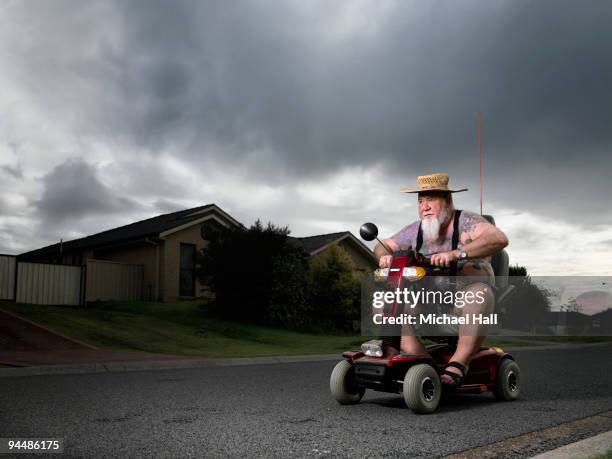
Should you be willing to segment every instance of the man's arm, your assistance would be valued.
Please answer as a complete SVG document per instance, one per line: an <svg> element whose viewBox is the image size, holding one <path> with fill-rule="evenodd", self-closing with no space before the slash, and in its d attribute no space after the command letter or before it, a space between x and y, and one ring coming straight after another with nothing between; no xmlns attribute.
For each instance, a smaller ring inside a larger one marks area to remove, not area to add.
<svg viewBox="0 0 612 459"><path fill-rule="evenodd" d="M379 262L379 267L383 268L390 267L392 259L392 253L395 252L412 247L413 243L416 238L420 222L418 221L410 224L401 229L398 233L383 241L386 246L392 251L390 253L381 243L377 244L374 250L374 253Z"/></svg>
<svg viewBox="0 0 612 459"><path fill-rule="evenodd" d="M437 253L431 256L431 263L434 265L448 267L453 262L458 260L461 250L466 251L469 259L488 257L500 251L508 245L508 240L505 234L495 226L491 224L483 217L477 214L465 214L465 220L461 226L461 230L460 239L462 243L462 250L458 249L453 251Z"/></svg>
<svg viewBox="0 0 612 459"><path fill-rule="evenodd" d="M481 258L490 256L500 251L508 245L508 239L504 233L481 216L477 215L468 215L462 228L462 250L467 252L469 258Z"/></svg>
<svg viewBox="0 0 612 459"><path fill-rule="evenodd" d="M389 251L379 243L375 246L374 253L379 262L379 266L382 268L389 267L391 264L391 258L392 253L387 252ZM399 251L400 249L399 245L392 239L387 239L383 241L387 247L393 251L391 252Z"/></svg>

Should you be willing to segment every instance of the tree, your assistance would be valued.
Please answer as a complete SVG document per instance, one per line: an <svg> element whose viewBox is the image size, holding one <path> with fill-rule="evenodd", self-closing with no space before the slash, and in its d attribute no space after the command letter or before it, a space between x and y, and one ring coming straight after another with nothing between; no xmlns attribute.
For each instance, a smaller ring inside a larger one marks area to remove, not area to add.
<svg viewBox="0 0 612 459"><path fill-rule="evenodd" d="M517 265L514 265L509 267L509 276L514 276L527 277L527 271L525 267Z"/></svg>
<svg viewBox="0 0 612 459"><path fill-rule="evenodd" d="M352 260L345 250L337 246L331 246L324 255L312 261L310 269L310 304L313 317L324 327L348 331L354 331L360 314L360 283L354 274L354 268Z"/></svg>
<svg viewBox="0 0 612 459"><path fill-rule="evenodd" d="M309 261L306 255L297 251L293 251L282 256L275 257L273 261L272 273L273 283L270 293L270 300L268 308L268 317L271 324L282 325L288 328L299 329L309 328L312 322L312 311L308 302L308 291Z"/></svg>
<svg viewBox="0 0 612 459"><path fill-rule="evenodd" d="M263 324L279 325L289 328L307 330L337 330L354 331L359 329L358 322L360 315L360 281L355 277L352 260L344 250L336 246L329 247L322 256L311 260L308 254L291 244L288 239L288 227L277 227L269 222L265 228L259 220L249 228L213 228L204 236L210 241L208 247L199 253L197 273L200 280L211 288L215 295L212 310L221 316L231 319Z"/></svg>
<svg viewBox="0 0 612 459"><path fill-rule="evenodd" d="M561 305L560 307L560 311L567 312L582 312L583 308L581 304L577 303L577 299L573 297L569 297L567 305Z"/></svg>
<svg viewBox="0 0 612 459"><path fill-rule="evenodd" d="M539 327L545 327L547 323L546 319L547 315L550 310L550 293L545 289L532 282L531 278L528 274L526 268L518 265L510 267L510 275L509 282L517 289L507 300L505 308L507 312L504 316L503 321L504 328L515 328L534 331Z"/></svg>
<svg viewBox="0 0 612 459"><path fill-rule="evenodd" d="M274 277L279 275L280 270L279 266L290 262L295 263L295 269L304 262L307 256L298 248L291 245L288 240L289 231L288 227L278 227L269 222L265 228L259 219L249 228L233 228L212 229L205 236L210 241L206 249L199 253L197 273L202 282L210 286L215 295L214 310L221 315L229 318L257 323L270 323L272 317L278 316L278 307L275 311L277 316L270 316L269 308L273 297L278 304L280 298L277 283Z"/></svg>

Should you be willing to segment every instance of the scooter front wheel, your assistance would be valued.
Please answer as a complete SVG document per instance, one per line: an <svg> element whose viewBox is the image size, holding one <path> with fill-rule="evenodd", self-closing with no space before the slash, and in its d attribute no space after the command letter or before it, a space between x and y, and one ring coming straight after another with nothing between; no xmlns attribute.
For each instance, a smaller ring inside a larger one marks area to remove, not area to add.
<svg viewBox="0 0 612 459"><path fill-rule="evenodd" d="M407 406L415 413L420 414L426 414L434 412L437 408L441 399L442 387L438 373L430 364L418 364L410 368L405 375L403 387L403 396Z"/></svg>
<svg viewBox="0 0 612 459"><path fill-rule="evenodd" d="M356 384L354 367L350 362L343 360L336 365L333 370L330 379L330 389L333 396L341 404L355 404L359 402L365 393L365 387L360 387Z"/></svg>

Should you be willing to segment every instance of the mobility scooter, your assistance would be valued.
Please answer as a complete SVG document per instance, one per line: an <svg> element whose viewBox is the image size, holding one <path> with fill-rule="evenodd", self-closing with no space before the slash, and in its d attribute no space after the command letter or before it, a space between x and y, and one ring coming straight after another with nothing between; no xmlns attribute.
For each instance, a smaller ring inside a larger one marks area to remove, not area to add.
<svg viewBox="0 0 612 459"><path fill-rule="evenodd" d="M382 345L374 352L366 348L359 351L342 353L343 359L336 365L331 375L330 384L331 393L340 404L355 404L359 402L367 389L402 394L406 404L414 413L423 414L435 412L440 402L443 391L461 394L493 392L497 399L510 401L518 398L521 390L521 371L513 357L498 347L481 347L470 362L469 370L460 385L442 385L440 378L443 366L448 363L457 345L457 336L425 337L434 342L426 347L429 355L411 355L402 353L383 356ZM393 289L416 283L427 276L448 275L450 271L431 266L428 258L410 249L393 253L393 260L390 268L375 270L374 275L376 281L385 283ZM508 284L508 254L503 250L493 257L492 264L496 279L496 306L497 310L514 288ZM368 241L377 239L378 230L373 223L365 223L360 230L361 237ZM398 314L395 305L385 310L386 315ZM484 216L493 224L492 217Z"/></svg>

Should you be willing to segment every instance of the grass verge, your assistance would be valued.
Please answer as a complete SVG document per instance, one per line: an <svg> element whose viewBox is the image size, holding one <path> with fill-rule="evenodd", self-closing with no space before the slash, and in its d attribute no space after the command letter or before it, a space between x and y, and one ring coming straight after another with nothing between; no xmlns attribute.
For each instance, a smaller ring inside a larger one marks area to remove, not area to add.
<svg viewBox="0 0 612 459"><path fill-rule="evenodd" d="M593 456L589 457L589 459L612 459L612 449L608 449L606 452Z"/></svg>
<svg viewBox="0 0 612 459"><path fill-rule="evenodd" d="M612 336L539 336L531 338L538 341L545 341L553 343L566 343L583 344L605 342L612 342Z"/></svg>
<svg viewBox="0 0 612 459"><path fill-rule="evenodd" d="M118 303L102 303L86 308L18 304L7 302L0 303L0 307L59 332L103 349L211 357L240 357L327 354L358 348L360 344L370 338L359 336L335 335L317 335L276 328L226 321L209 317L198 308L198 302L181 301L164 303L144 302Z"/></svg>
<svg viewBox="0 0 612 459"><path fill-rule="evenodd" d="M342 335L318 335L282 329L228 321L212 318L199 309L197 300L164 303L150 302L112 302L95 304L87 308L18 304L10 302L0 302L0 308L11 311L46 327L103 349L210 357L243 357L324 354L339 353L345 350L355 350L370 337ZM519 340L490 338L485 341L485 346L530 346L535 345L523 337ZM538 341L589 343L595 341L597 337L536 337Z"/></svg>

